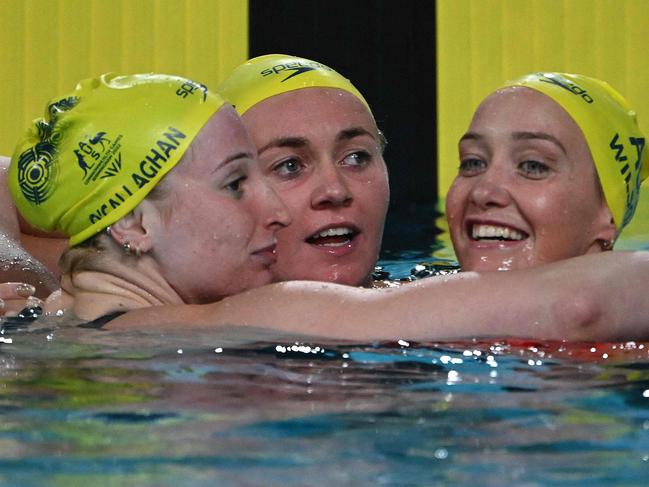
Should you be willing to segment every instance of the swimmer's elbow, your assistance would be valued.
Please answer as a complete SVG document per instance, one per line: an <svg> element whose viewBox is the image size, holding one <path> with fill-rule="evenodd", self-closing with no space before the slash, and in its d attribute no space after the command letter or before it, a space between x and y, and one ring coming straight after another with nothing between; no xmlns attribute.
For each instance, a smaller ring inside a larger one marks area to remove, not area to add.
<svg viewBox="0 0 649 487"><path fill-rule="evenodd" d="M586 289L584 289L561 298L555 305L553 311L553 321L556 327L555 334L556 338L573 341L580 341L597 340L605 338L603 332L605 313L605 309L603 304L594 294Z"/></svg>

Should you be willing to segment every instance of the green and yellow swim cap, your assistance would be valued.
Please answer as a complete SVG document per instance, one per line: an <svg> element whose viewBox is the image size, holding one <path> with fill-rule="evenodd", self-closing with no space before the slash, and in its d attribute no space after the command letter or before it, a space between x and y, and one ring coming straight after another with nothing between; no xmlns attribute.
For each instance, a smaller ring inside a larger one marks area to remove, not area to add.
<svg viewBox="0 0 649 487"><path fill-rule="evenodd" d="M59 231L70 237L69 245L73 246L87 239L131 212L177 163L206 122L224 103L223 99L200 84L181 77L159 74L117 75L112 73L81 81L72 93L52 100L46 107L45 117L34 121L15 149L8 175L9 187L18 210L31 225L46 231Z"/></svg>
<svg viewBox="0 0 649 487"><path fill-rule="evenodd" d="M349 80L327 66L312 60L283 54L271 54L254 58L237 67L217 88L217 92L223 95L227 101L234 105L241 116L253 106L266 99L279 94L310 87L335 88L349 92L356 97L371 111L365 99Z"/></svg>
<svg viewBox="0 0 649 487"><path fill-rule="evenodd" d="M649 167L645 163L645 139L638 126L636 115L624 98L606 82L582 75L562 73L533 73L509 82L503 87L522 86L536 90L550 97L562 107L575 121L584 135L596 167L606 200L613 216L618 233L631 221L636 208L639 196L640 185L649 173Z"/></svg>

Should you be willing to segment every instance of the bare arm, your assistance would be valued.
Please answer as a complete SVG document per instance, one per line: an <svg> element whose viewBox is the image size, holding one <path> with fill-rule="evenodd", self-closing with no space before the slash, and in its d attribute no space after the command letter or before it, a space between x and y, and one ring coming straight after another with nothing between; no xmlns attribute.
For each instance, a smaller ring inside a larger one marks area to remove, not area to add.
<svg viewBox="0 0 649 487"><path fill-rule="evenodd" d="M6 181L9 158L0 155L0 282L7 282L14 281L27 283L35 286L37 295L43 297L58 288L57 276L40 261L38 253L48 257L49 263L56 270L56 263L64 245L59 238L52 239L35 237L21 234L20 224L17 213L9 192ZM39 252L33 252L33 248L39 250Z"/></svg>
<svg viewBox="0 0 649 487"><path fill-rule="evenodd" d="M646 295L649 283L649 252L609 253L585 256L532 269L508 272L468 273L424 280L396 289L365 289L313 282L287 282L251 290L210 305L163 306L132 311L112 322L110 328L199 326L204 327L235 325L265 327L291 333L365 341L399 339L426 340L465 337L510 336L576 340L611 340L649 337L649 300Z"/></svg>

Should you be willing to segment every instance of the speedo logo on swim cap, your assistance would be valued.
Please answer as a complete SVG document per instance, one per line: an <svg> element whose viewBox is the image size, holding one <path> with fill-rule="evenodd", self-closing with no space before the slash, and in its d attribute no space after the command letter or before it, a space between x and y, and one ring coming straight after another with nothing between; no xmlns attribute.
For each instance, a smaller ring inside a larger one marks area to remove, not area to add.
<svg viewBox="0 0 649 487"><path fill-rule="evenodd" d="M555 76L550 77L548 76L540 76L539 81L555 85L571 93L580 97L585 101L590 104L594 101L592 97L587 93L587 90L564 78L560 78Z"/></svg>
<svg viewBox="0 0 649 487"><path fill-rule="evenodd" d="M308 61L304 62L300 61L285 63L279 64L261 71L260 74L265 77L271 75L287 74L285 73L290 70L290 74L285 78L279 82L284 82L303 73L320 69L328 71L333 71L332 69L324 65L314 61Z"/></svg>
<svg viewBox="0 0 649 487"><path fill-rule="evenodd" d="M185 80L180 87L175 91L176 95L182 98L187 98L187 96L192 95L198 91L202 92L202 97L203 101L206 101L208 91L207 86L201 83L195 82L191 80Z"/></svg>
<svg viewBox="0 0 649 487"><path fill-rule="evenodd" d="M122 160L120 151L122 135L117 135L113 141L106 131L99 131L91 137L87 136L82 140L77 143L77 147L73 151L79 167L83 172L83 181L86 185L92 181L112 177L118 174L122 167Z"/></svg>

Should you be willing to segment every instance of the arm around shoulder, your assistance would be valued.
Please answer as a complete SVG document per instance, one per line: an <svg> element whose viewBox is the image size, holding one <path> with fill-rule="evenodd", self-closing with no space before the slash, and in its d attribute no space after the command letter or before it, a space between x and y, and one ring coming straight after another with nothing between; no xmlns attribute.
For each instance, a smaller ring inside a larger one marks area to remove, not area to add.
<svg viewBox="0 0 649 487"><path fill-rule="evenodd" d="M477 337L531 337L543 339L589 340L641 339L649 336L649 301L645 297L649 279L649 252L610 253L586 256L536 268L510 272L462 273L452 276L427 279L394 289L364 289L324 283L299 281L275 284L248 291L213 304L168 306L133 311L116 320L110 328L130 328L136 326L205 328L232 325L262 327L295 334L362 341L406 339L415 340L432 340Z"/></svg>

